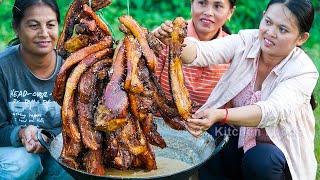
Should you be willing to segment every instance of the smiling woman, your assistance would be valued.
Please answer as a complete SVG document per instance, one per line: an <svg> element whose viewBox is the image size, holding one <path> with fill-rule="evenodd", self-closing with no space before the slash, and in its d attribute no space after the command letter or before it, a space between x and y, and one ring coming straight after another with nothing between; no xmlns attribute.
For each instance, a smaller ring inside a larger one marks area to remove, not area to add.
<svg viewBox="0 0 320 180"><path fill-rule="evenodd" d="M0 164L5 166L0 166L0 179L51 179L53 178L72 179L55 161L49 154L44 154L45 150L38 141L36 134L39 128L47 129L51 132L56 135L61 132L60 107L53 99L51 94L56 76L62 64L62 58L57 55L55 48L58 37L58 29L60 22L60 13L55 0L16 0L12 10L13 14L12 25L14 31L16 35L15 44L8 47L0 52L0 159ZM50 111L53 109L57 111Z"/></svg>
<svg viewBox="0 0 320 180"><path fill-rule="evenodd" d="M51 8L46 5L42 4L38 4L25 10L24 17L19 23L18 20L13 21L13 27L16 34L20 42L20 46L19 48L23 63L32 71L32 73L36 76L42 79L49 78L53 73L55 69L56 61L53 59L56 59L56 54L54 48L57 42L58 36L58 22L57 17L55 13ZM46 12L46 16L43 15L43 12Z"/></svg>
<svg viewBox="0 0 320 180"><path fill-rule="evenodd" d="M236 8L236 0L191 0L191 12L192 18L186 22L188 22L188 37L193 37L201 41L207 41L224 37L228 35L224 25L232 16ZM188 90L195 109L199 108L200 106L204 104L211 93L212 90L216 85L220 78L230 65L227 64L221 64L205 67L188 66L184 65L183 69L185 84ZM168 50L166 49L162 51L158 60L158 65L156 69L156 74L159 78L159 82L168 98L170 95L168 73ZM171 21L167 20L158 28L153 31L154 35L165 42L171 31L173 26Z"/></svg>

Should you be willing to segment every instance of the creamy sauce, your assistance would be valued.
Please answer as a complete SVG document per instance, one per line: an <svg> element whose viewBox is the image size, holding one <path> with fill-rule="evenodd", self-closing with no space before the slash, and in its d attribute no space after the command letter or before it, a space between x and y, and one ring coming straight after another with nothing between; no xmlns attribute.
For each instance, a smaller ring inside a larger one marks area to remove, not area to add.
<svg viewBox="0 0 320 180"><path fill-rule="evenodd" d="M166 176L191 168L191 165L188 164L178 160L161 157L157 157L156 159L157 165L157 169L155 170L147 171L143 169L135 169L122 171L120 170L107 168L106 171L105 175L110 177L133 178L145 178L159 176Z"/></svg>

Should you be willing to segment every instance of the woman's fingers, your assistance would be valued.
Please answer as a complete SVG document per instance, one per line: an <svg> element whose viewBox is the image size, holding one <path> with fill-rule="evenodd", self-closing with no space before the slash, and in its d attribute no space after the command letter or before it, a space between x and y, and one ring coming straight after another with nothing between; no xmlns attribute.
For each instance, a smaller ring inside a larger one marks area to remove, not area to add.
<svg viewBox="0 0 320 180"><path fill-rule="evenodd" d="M21 138L22 143L25 147L27 152L32 153L38 153L45 152L45 150L38 141L37 136L36 138L36 133L38 129L34 126L28 126L25 131L23 135L22 136L22 140Z"/></svg>
<svg viewBox="0 0 320 180"><path fill-rule="evenodd" d="M21 141L23 145L24 147L26 143L26 141L24 137L23 136L21 140Z"/></svg>
<svg viewBox="0 0 320 180"><path fill-rule="evenodd" d="M160 35L158 31L159 31L159 27L157 28L153 31L153 35L158 38L159 38Z"/></svg>
<svg viewBox="0 0 320 180"><path fill-rule="evenodd" d="M46 151L45 148L41 147L43 146L38 142L36 143L36 147L33 153L38 154L38 153L42 153Z"/></svg>
<svg viewBox="0 0 320 180"><path fill-rule="evenodd" d="M35 143L32 139L30 142L25 142L25 147L27 152L32 153L37 149L35 148L37 148Z"/></svg>
<svg viewBox="0 0 320 180"><path fill-rule="evenodd" d="M173 26L172 21L171 21L168 20L163 23L157 28L153 31L154 36L161 40L164 44L168 45L169 42L168 37L169 39L169 35L173 30Z"/></svg>
<svg viewBox="0 0 320 180"><path fill-rule="evenodd" d="M201 124L195 123L188 121L187 124L187 126L189 129L198 130L202 129L201 126L202 128Z"/></svg>
<svg viewBox="0 0 320 180"><path fill-rule="evenodd" d="M173 30L173 26L171 24L173 23L169 24L164 23L161 25L161 29L163 32L161 33L165 33L168 34L172 32Z"/></svg>
<svg viewBox="0 0 320 180"><path fill-rule="evenodd" d="M201 136L203 134L204 130L199 129L195 128L191 128L190 126L190 129L188 125L187 129L190 134L197 138Z"/></svg>
<svg viewBox="0 0 320 180"><path fill-rule="evenodd" d="M205 131L211 127L207 125L208 123L208 119L188 119L187 125L187 129L189 132L191 134L196 137L200 137L203 133Z"/></svg>
<svg viewBox="0 0 320 180"><path fill-rule="evenodd" d="M164 38L168 38L169 37L169 33L161 28L160 28L158 32L161 37Z"/></svg>
<svg viewBox="0 0 320 180"><path fill-rule="evenodd" d="M173 22L169 20L166 20L163 24L166 26L171 28L172 30L173 26Z"/></svg>
<svg viewBox="0 0 320 180"><path fill-rule="evenodd" d="M38 128L32 125L29 125L29 126L25 128L24 133L22 135L27 142L29 142L33 139L35 139L37 131L38 131Z"/></svg>
<svg viewBox="0 0 320 180"><path fill-rule="evenodd" d="M32 136L28 128L27 127L24 133L23 138L27 141L25 142L30 142L32 140Z"/></svg>
<svg viewBox="0 0 320 180"><path fill-rule="evenodd" d="M197 119L206 118L207 116L206 112L205 114L206 111L202 111L198 112L192 115L192 118Z"/></svg>
<svg viewBox="0 0 320 180"><path fill-rule="evenodd" d="M200 119L196 119L195 118L191 119L188 119L187 124L188 126L193 127L198 127L198 129L206 130L210 128L212 124L210 122L207 118Z"/></svg>
<svg viewBox="0 0 320 180"><path fill-rule="evenodd" d="M171 21L166 21L159 26L159 27L154 30L154 34L157 36L158 34L163 35L169 36L168 35L168 33L172 32L173 28L172 30L173 26Z"/></svg>

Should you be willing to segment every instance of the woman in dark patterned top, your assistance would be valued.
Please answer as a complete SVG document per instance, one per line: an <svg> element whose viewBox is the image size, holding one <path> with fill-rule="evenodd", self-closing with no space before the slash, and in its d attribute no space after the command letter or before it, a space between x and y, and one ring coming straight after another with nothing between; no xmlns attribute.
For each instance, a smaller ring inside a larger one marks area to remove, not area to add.
<svg viewBox="0 0 320 180"><path fill-rule="evenodd" d="M55 78L63 61L54 49L58 39L58 29L60 21L60 15L58 7L55 0L16 0L12 10L13 14L12 26L15 32L17 37L9 47L0 52L0 179L71 179L71 176L64 171L45 150L38 141L36 134L39 128L47 129L57 136L61 131L60 106L54 101L51 94L53 89Z"/></svg>

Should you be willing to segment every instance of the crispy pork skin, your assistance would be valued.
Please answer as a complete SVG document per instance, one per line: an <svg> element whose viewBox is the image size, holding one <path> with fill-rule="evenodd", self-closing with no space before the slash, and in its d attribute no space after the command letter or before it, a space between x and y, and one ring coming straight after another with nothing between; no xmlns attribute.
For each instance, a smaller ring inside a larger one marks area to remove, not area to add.
<svg viewBox="0 0 320 180"><path fill-rule="evenodd" d="M171 93L173 97L174 101L179 113L183 120L186 120L190 118L192 107L192 105L188 91L184 84L184 80L182 68L181 53L183 40L186 36L186 24L183 18L177 17L173 22L173 30L170 34L169 47L169 77Z"/></svg>

